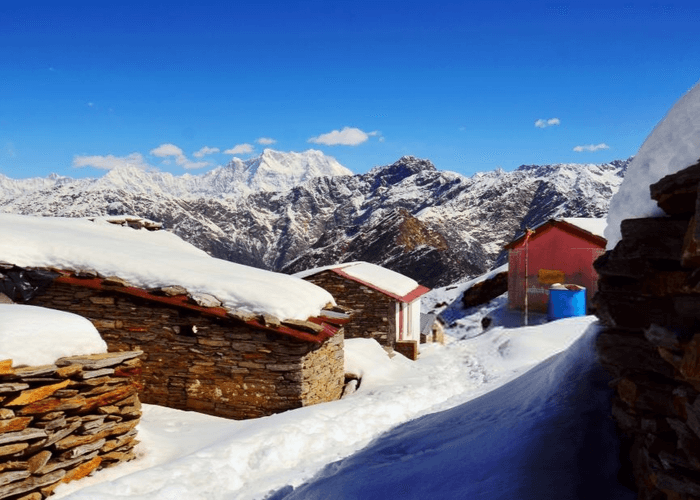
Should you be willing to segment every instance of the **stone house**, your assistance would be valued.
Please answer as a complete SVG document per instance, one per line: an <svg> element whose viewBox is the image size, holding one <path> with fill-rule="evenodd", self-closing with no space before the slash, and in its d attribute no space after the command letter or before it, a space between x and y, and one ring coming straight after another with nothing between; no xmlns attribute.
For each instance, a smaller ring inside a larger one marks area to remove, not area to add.
<svg viewBox="0 0 700 500"><path fill-rule="evenodd" d="M140 396L143 402L237 419L252 418L340 398L344 384L343 325L350 319L332 304L332 296L301 280L215 259L186 248L186 258L166 264L177 267L177 272L167 276L173 285L147 286L131 283L126 277L114 275L114 269L99 259L101 249L107 253L110 249L97 240L88 253L71 246L71 241L84 241L90 228L83 220L80 228L65 220L60 225L74 232L47 253L27 259L0 244L0 291L16 301L75 313L90 319L107 343L110 352L141 350L143 367L137 381L144 386ZM162 255L161 241L156 241L156 248L142 247L144 263L129 254L120 265L129 278L138 282L146 271L157 273L163 260L177 257ZM307 306L309 301L317 300L311 309L317 312L304 319L282 317L274 302L289 294L298 296L292 308ZM127 227L115 227L106 234L116 238L106 242L111 247L136 236L141 245L149 244L150 231L136 231ZM223 298L229 291L241 296L220 300L210 294L189 291L198 278ZM3 227L3 221L9 214L0 214L0 231L6 234L18 226L16 216ZM90 263L90 271L78 269L69 259ZM172 234L165 237L174 247L185 244ZM35 221L28 217L18 222L28 224L32 233ZM176 281L181 272L187 272L188 283ZM201 275L200 269L209 269L222 275ZM13 244L36 244L17 237ZM262 302L253 300L259 289ZM232 306L231 301L244 300Z"/></svg>
<svg viewBox="0 0 700 500"><path fill-rule="evenodd" d="M418 355L418 344L420 340L420 299L429 289L419 284L410 278L380 266L365 262L351 262L304 271L296 275L317 285L330 292L340 306L353 310L352 320L345 325L345 338L373 338L385 347L394 349L412 359L416 359Z"/></svg>
<svg viewBox="0 0 700 500"><path fill-rule="evenodd" d="M592 264L605 251L606 241L603 235L606 224L606 219L578 218L562 218L550 220L533 229L529 234L522 234L505 247L508 251L508 300L510 309L524 309L527 293L528 310L547 313L550 285L557 283L575 284L586 288L586 300L589 307L597 288L598 275Z"/></svg>

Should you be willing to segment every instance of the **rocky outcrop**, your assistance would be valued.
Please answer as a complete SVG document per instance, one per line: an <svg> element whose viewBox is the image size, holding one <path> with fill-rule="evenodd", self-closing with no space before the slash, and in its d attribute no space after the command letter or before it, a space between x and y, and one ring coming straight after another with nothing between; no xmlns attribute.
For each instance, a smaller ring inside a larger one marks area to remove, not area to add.
<svg viewBox="0 0 700 500"><path fill-rule="evenodd" d="M623 439L624 461L628 475L633 478L640 499L700 499L700 255L697 244L700 234L697 222L700 218L700 198L698 194L700 167L700 163L664 178L650 187L652 197L671 217L625 220L621 226L622 239L615 248L598 259L595 264L599 277L599 290L596 300L599 317L607 327L599 336L598 348L601 361L613 375L616 394L612 403L612 412Z"/></svg>
<svg viewBox="0 0 700 500"><path fill-rule="evenodd" d="M137 392L140 386L131 378L140 372L140 351L131 351L60 358L53 365L37 366L12 366L12 360L0 361L0 499L24 499L39 500L50 495L59 484L82 478L95 471L135 458L133 449L136 444L136 427L140 420L141 406Z"/></svg>
<svg viewBox="0 0 700 500"><path fill-rule="evenodd" d="M497 274L491 278L485 280L474 285L466 290L463 295L461 300L464 308L474 307L490 301L508 291L508 272L506 271Z"/></svg>

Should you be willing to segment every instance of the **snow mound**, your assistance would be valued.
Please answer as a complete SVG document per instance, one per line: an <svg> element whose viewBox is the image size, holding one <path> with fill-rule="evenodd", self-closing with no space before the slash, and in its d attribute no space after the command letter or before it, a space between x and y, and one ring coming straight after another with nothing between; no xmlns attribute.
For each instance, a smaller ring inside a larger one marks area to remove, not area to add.
<svg viewBox="0 0 700 500"><path fill-rule="evenodd" d="M355 338L357 339L345 339L344 354L345 372L354 374L360 377L363 390L382 385L396 377L401 370L409 370L412 362L400 354L390 358L388 354L375 339Z"/></svg>
<svg viewBox="0 0 700 500"><path fill-rule="evenodd" d="M627 172L618 192L612 198L608 215L608 226L605 233L608 242L607 249L612 249L621 240L620 223L624 219L662 216L664 213L650 197L649 186L665 176L683 169L697 162L700 157L700 83L696 83L694 87L679 100L659 123L644 142L628 168Z"/></svg>
<svg viewBox="0 0 700 500"><path fill-rule="evenodd" d="M33 306L13 304L0 304L0 360L13 359L13 365L29 365L34 366L51 364L61 357L90 354L97 354L107 352L106 344L90 321L80 316L65 312Z"/></svg>
<svg viewBox="0 0 700 500"><path fill-rule="evenodd" d="M214 294L228 309L241 309L256 313L268 313L282 319L304 320L317 314L329 303L334 303L332 296L326 291L310 283L291 276L258 269L214 258L169 232L127 228L98 219L93 222L89 220L53 217L35 217L0 213L0 260L22 267L50 267L65 270L96 272L103 276L117 276L140 288L152 288L175 285L185 287L190 294Z"/></svg>

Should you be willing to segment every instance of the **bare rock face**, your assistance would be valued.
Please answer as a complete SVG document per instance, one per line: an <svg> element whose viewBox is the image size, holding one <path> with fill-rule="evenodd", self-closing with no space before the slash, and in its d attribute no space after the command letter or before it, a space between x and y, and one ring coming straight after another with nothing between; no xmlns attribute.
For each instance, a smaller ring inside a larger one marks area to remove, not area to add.
<svg viewBox="0 0 700 500"><path fill-rule="evenodd" d="M474 307L485 303L501 295L507 291L508 287L508 271L496 274L494 277L476 284L465 291L462 297L463 306L466 308Z"/></svg>

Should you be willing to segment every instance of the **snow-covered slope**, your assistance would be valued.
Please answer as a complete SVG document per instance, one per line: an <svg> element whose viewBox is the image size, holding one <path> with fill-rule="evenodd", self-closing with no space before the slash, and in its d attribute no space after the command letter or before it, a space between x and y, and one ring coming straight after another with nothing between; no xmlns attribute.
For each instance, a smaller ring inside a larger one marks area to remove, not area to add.
<svg viewBox="0 0 700 500"><path fill-rule="evenodd" d="M609 249L613 248L621 239L620 224L623 219L660 216L664 213L650 197L649 186L666 175L676 172L696 163L700 157L700 81L676 103L644 142L629 167L629 175L621 185L619 191L612 200L606 233Z"/></svg>
<svg viewBox="0 0 700 500"><path fill-rule="evenodd" d="M198 177L145 172L137 170L114 170L98 180L61 181L42 185L38 179L24 195L17 195L17 182L0 181L0 211L27 214L73 216L115 215L127 213L162 222L179 236L216 257L248 265L291 273L340 262L365 261L385 266L430 287L443 286L482 273L496 261L504 244L526 226L532 227L552 217L601 217L607 214L609 200L621 183L628 160L601 165L564 164L522 167L512 172L498 170L467 177L437 169L430 161L407 156L390 165L376 167L365 174L314 177L288 190L255 192L244 196L229 196L231 186L239 186L239 191L265 184L269 172L278 172L297 157L267 150L259 160L221 168ZM315 171L310 159L305 171ZM328 163L321 157L315 165ZM307 152L308 159L319 156ZM329 167L324 172L339 172Z"/></svg>

